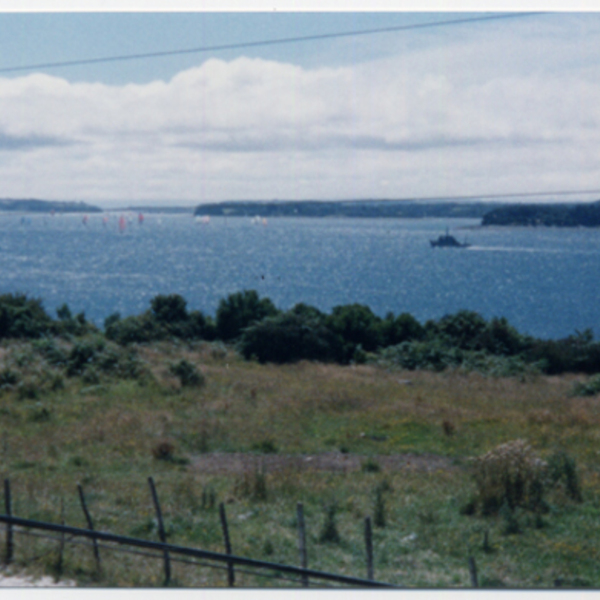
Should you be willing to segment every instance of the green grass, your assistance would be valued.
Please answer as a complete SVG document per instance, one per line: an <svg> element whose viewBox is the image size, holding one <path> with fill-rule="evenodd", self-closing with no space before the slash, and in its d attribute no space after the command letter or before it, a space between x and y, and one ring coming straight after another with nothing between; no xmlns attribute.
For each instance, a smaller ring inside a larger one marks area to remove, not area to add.
<svg viewBox="0 0 600 600"><path fill-rule="evenodd" d="M52 365L27 342L0 347L0 368L17 373L20 381L41 381L34 399L6 386L0 394L0 476L11 480L14 515L58 522L63 498L67 524L86 526L75 487L81 482L97 529L159 540L147 477L154 476L170 542L216 551L224 551L217 506L225 502L234 554L298 565L296 502L304 502L310 568L365 577L364 516L374 514L376 489L385 482L385 527L374 527L375 576L382 581L417 587L460 587L469 586L468 555L476 558L481 583L493 587L600 586L600 475L597 450L600 413L597 397L572 397L571 390L580 377L529 377L522 381L462 373L391 372L372 366L347 367L304 363L277 367L242 361L233 351L207 344L158 344L137 348L147 375L123 380L108 372L99 372L100 384L89 385L83 376L68 377L64 367ZM468 457L485 453L497 445L523 437L543 458L562 448L577 461L584 501L576 504L558 490L548 496L550 511L537 520L528 511L516 510L522 534L504 535L503 517L466 516L461 509L475 494L475 484L467 469ZM452 459L453 468L431 472L366 468L345 472L311 472L292 463L281 471L266 471L258 494L254 467L243 473L206 474L195 467L194 458L209 452L244 452L260 458L338 451L361 457L359 464L380 464L379 456L405 453L441 455ZM162 560L102 550L103 574L96 574L91 548L67 545L62 574L84 585L119 586L154 586L162 583ZM16 535L16 564L32 572L53 573L57 543ZM174 582L184 586L226 586L226 572L173 564ZM197 368L205 380L201 387L183 386L169 366L182 359ZM329 505L335 504L339 543L318 543ZM235 581L242 586L268 586L289 584L239 573ZM157 460L151 451L162 441L173 445L173 460ZM489 548L484 548L484 531L488 532ZM51 385L60 376L63 387ZM410 378L412 386L398 382Z"/></svg>

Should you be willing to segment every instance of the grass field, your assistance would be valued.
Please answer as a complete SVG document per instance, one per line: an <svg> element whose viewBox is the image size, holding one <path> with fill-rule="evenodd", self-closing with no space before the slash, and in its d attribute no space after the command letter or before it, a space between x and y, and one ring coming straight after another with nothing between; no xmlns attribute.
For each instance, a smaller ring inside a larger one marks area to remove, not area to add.
<svg viewBox="0 0 600 600"><path fill-rule="evenodd" d="M70 344L57 340L52 347L33 343L5 343L0 349L0 430L1 476L11 480L14 515L59 523L63 503L66 524L85 527L76 486L82 484L97 530L159 540L147 477L154 476L170 542L220 552L224 550L217 505L225 502L234 554L276 562L298 565L296 503L303 502L307 529L309 568L365 577L364 516L377 514L381 526L374 527L375 578L395 584L420 587L469 587L468 556L475 556L481 585L491 587L600 587L600 543L599 396L575 397L570 393L581 376L500 378L457 372L398 372L367 365L345 366L301 363L285 367L243 361L231 348L209 343L184 344L164 343L138 347L136 368L120 372L93 357L76 373L54 355L70 351ZM525 440L542 460L565 451L576 464L582 496L577 502L561 483L546 491L544 512L520 507L486 516L469 509L478 492L469 459L515 439ZM159 586L163 578L162 561L102 550L103 572L96 574L91 550L67 544L62 575L87 586ZM52 573L56 565L56 544L19 535L16 539L16 565L34 573ZM177 564L172 567L175 586L222 586L227 584L226 572ZM235 584L260 587L293 584L239 573ZM338 542L321 539L328 508L334 505ZM197 381L186 379L173 365L184 359L202 374ZM102 350L117 362L126 360L111 346ZM320 456L330 457L329 467L313 468Z"/></svg>

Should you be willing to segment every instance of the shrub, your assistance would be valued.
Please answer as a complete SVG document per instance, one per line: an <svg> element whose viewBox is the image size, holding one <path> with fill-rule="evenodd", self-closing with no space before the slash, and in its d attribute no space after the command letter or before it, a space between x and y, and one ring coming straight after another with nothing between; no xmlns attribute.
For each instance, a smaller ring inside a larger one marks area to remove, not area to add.
<svg viewBox="0 0 600 600"><path fill-rule="evenodd" d="M142 315L126 317L126 318L114 321L107 326L105 334L107 338L123 345L134 343L142 343L160 340L166 338L166 332L149 313L143 313Z"/></svg>
<svg viewBox="0 0 600 600"><path fill-rule="evenodd" d="M121 320L121 316L119 312L115 312L108 316L104 321L104 329L106 330L112 325L120 321Z"/></svg>
<svg viewBox="0 0 600 600"><path fill-rule="evenodd" d="M169 369L172 374L178 377L182 386L193 387L202 386L205 382L205 378L198 370L196 366L184 359L170 365Z"/></svg>
<svg viewBox="0 0 600 600"><path fill-rule="evenodd" d="M18 373L14 371L9 368L5 367L0 373L0 388L14 386L19 382L20 378Z"/></svg>
<svg viewBox="0 0 600 600"><path fill-rule="evenodd" d="M67 358L67 375L72 376L81 375L87 368L91 364L97 359L99 353L103 351L106 343L103 337L99 336L90 336L77 341L73 346Z"/></svg>
<svg viewBox="0 0 600 600"><path fill-rule="evenodd" d="M546 463L537 457L531 448L522 440L516 440L498 446L484 455L471 459L472 473L477 487L478 503L483 514L496 514L505 503L511 511L518 506L534 510L542 508L542 494Z"/></svg>
<svg viewBox="0 0 600 600"><path fill-rule="evenodd" d="M576 382L572 388L571 395L576 396L594 396L600 393L600 374L599 374L589 379L586 383Z"/></svg>
<svg viewBox="0 0 600 600"><path fill-rule="evenodd" d="M34 342L33 343L33 349L47 361L50 365L57 366L62 366L66 365L68 358L66 351L64 350L57 344L55 339L51 338L43 338Z"/></svg>
<svg viewBox="0 0 600 600"><path fill-rule="evenodd" d="M66 303L57 309L57 316L59 320L54 323L54 330L56 334L63 336L81 336L92 333L97 332L98 330L95 325L87 321L84 312L82 312L73 317L70 309Z"/></svg>

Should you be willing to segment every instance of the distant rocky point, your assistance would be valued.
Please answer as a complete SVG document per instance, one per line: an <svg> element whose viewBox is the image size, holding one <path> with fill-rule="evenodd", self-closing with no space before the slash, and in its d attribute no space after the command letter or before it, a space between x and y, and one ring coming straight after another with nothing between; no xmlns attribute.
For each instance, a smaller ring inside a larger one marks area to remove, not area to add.
<svg viewBox="0 0 600 600"><path fill-rule="evenodd" d="M79 212L92 213L102 212L101 208L81 202L57 201L50 201L34 199L0 199L0 211L38 212L48 213L52 212L65 213Z"/></svg>

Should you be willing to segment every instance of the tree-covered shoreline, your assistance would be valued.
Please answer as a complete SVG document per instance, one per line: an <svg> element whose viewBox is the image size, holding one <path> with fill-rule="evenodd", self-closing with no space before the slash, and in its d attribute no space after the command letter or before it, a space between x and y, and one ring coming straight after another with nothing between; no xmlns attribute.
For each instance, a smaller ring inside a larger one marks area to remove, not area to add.
<svg viewBox="0 0 600 600"><path fill-rule="evenodd" d="M442 371L449 368L483 372L502 376L536 372L550 374L573 372L591 374L600 373L600 342L595 341L591 328L557 340L544 340L520 333L501 316L487 320L476 312L465 310L421 323L408 313L378 317L368 306L357 304L335 306L329 314L301 302L287 311L279 310L269 298L260 298L255 290L244 290L220 299L214 318L197 310L188 310L186 300L178 294L158 295L151 300L149 309L140 314L123 318L117 313L105 318L103 331L87 320L84 313L73 315L66 304L59 308L55 320L46 312L41 301L22 294L5 294L0 296L0 339L32 339L54 337L77 339L92 336L103 337L123 347L160 341L218 341L232 345L247 359L276 364L291 363L303 360L345 364L372 362L392 368Z"/></svg>
<svg viewBox="0 0 600 600"><path fill-rule="evenodd" d="M589 204L516 204L495 208L482 217L482 226L535 226L570 227L600 227L600 201Z"/></svg>

